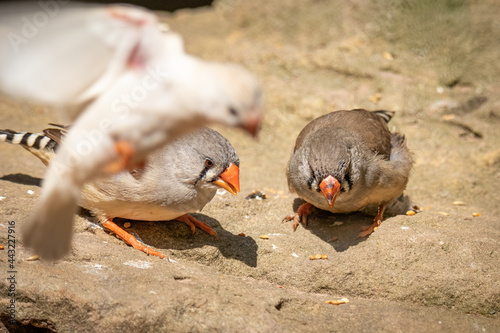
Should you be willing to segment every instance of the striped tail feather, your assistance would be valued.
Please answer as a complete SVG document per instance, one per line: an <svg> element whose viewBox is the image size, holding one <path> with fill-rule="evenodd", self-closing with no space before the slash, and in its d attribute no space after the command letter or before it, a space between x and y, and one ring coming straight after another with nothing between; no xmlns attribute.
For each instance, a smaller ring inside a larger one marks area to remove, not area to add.
<svg viewBox="0 0 500 333"><path fill-rule="evenodd" d="M21 146L29 151L37 157L46 165L47 165L54 154L57 147L58 143L46 135L41 133L19 132L14 131L8 129L4 130L0 130L0 142L5 142L13 144L17 144Z"/></svg>
<svg viewBox="0 0 500 333"><path fill-rule="evenodd" d="M387 123L390 121L395 114L395 112L393 111L379 110L373 111L375 113L380 117Z"/></svg>

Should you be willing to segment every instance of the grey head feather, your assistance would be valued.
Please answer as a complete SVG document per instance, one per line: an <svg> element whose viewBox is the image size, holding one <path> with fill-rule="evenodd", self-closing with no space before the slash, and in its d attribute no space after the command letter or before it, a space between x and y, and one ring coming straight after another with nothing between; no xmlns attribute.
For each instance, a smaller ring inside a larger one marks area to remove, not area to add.
<svg viewBox="0 0 500 333"><path fill-rule="evenodd" d="M174 207L180 211L192 212L203 208L214 196L218 187L211 183L232 163L239 166L239 159L234 149L227 139L214 130L208 128L204 128L184 135L151 156L141 177L134 180L133 187L130 181L131 174L122 174L115 176L113 183L119 187L120 181L119 177L127 177L128 193L125 193L117 187L113 195L128 200L134 197L139 201L154 202L165 207ZM212 167L207 166L207 158L213 163Z"/></svg>

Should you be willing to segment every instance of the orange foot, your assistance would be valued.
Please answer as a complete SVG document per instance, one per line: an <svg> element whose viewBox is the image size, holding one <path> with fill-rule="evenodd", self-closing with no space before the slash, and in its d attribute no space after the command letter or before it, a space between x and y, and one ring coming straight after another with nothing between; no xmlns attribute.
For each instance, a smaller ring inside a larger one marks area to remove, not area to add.
<svg viewBox="0 0 500 333"><path fill-rule="evenodd" d="M313 212L315 207L312 204L308 203L304 203L298 208L297 213L291 215L287 215L283 220L283 222L286 221L293 221L292 227L294 231L295 231L300 223L301 221L306 227L307 225L307 221L308 215L309 215Z"/></svg>
<svg viewBox="0 0 500 333"><path fill-rule="evenodd" d="M108 174L115 174L120 172L126 169L129 165L131 159L134 154L134 150L132 146L128 142L124 141L116 141L115 146L116 152L118 153L119 157L118 161L116 161L106 166L105 172Z"/></svg>
<svg viewBox="0 0 500 333"><path fill-rule="evenodd" d="M382 204L378 206L378 212L373 221L373 224L369 226L363 227L362 226L362 231L359 233L358 238L363 238L371 234L372 233L380 226L383 219L383 214L385 210L385 206L386 205Z"/></svg>
<svg viewBox="0 0 500 333"><path fill-rule="evenodd" d="M103 227L114 233L122 239L126 244L130 245L136 249L146 253L146 254L156 256L162 259L166 258L169 259L166 255L160 252L154 250L142 244L132 235L121 228L109 219L104 219L106 220L101 220Z"/></svg>
<svg viewBox="0 0 500 333"><path fill-rule="evenodd" d="M209 234L218 238L217 232L212 229L209 225L201 221L200 221L193 217L189 214L186 214L174 219L185 223L191 228L193 234L195 233L196 227L197 227L203 230Z"/></svg>

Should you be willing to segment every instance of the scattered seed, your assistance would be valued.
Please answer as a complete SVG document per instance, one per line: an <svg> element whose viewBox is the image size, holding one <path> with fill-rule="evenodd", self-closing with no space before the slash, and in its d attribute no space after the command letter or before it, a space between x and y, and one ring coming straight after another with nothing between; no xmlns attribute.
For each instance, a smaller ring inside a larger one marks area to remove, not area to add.
<svg viewBox="0 0 500 333"><path fill-rule="evenodd" d="M428 206L424 208L427 210L430 210L430 206Z"/></svg>
<svg viewBox="0 0 500 333"><path fill-rule="evenodd" d="M343 298L340 300L329 300L325 301L325 303L330 304L336 305L345 304L349 303L349 300L347 298Z"/></svg>
<svg viewBox="0 0 500 333"><path fill-rule="evenodd" d="M438 214L446 216L449 216L449 213L445 212L435 212Z"/></svg>
<svg viewBox="0 0 500 333"><path fill-rule="evenodd" d="M4 248L4 246L2 245L0 245L0 250L3 250Z"/></svg>
<svg viewBox="0 0 500 333"><path fill-rule="evenodd" d="M35 261L40 259L39 255L33 255L29 257L25 260L30 261Z"/></svg>
<svg viewBox="0 0 500 333"><path fill-rule="evenodd" d="M126 222L124 224L124 228L130 228L131 224L132 223Z"/></svg>
<svg viewBox="0 0 500 333"><path fill-rule="evenodd" d="M260 238L263 239L267 239L265 240L269 239L269 236L267 235L261 235Z"/></svg>
<svg viewBox="0 0 500 333"><path fill-rule="evenodd" d="M370 101L375 104L377 104L380 100L382 98L381 94L378 93L370 97Z"/></svg>
<svg viewBox="0 0 500 333"><path fill-rule="evenodd" d="M454 201L453 200L452 205L461 206L465 205L465 203L461 201Z"/></svg>
<svg viewBox="0 0 500 333"><path fill-rule="evenodd" d="M388 60L393 60L394 58L392 54L388 52L383 52L383 57Z"/></svg>
<svg viewBox="0 0 500 333"><path fill-rule="evenodd" d="M311 260L317 260L321 259L325 260L328 259L328 255L324 254L323 255L317 254L315 255L310 255L309 258Z"/></svg>
<svg viewBox="0 0 500 333"><path fill-rule="evenodd" d="M246 234L242 232L237 235L241 237L246 237Z"/></svg>
<svg viewBox="0 0 500 333"><path fill-rule="evenodd" d="M339 240L339 237L335 236L331 238L326 242L335 242Z"/></svg>
<svg viewBox="0 0 500 333"><path fill-rule="evenodd" d="M475 212L471 215L474 217L478 217L481 216L481 213Z"/></svg>
<svg viewBox="0 0 500 333"><path fill-rule="evenodd" d="M415 211L411 210L408 210L406 213L407 216L414 216L416 214Z"/></svg>

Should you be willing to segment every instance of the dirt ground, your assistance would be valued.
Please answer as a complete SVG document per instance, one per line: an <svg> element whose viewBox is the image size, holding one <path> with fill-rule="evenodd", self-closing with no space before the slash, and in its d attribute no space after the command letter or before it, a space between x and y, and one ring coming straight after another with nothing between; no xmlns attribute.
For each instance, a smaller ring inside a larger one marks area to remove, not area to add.
<svg viewBox="0 0 500 333"><path fill-rule="evenodd" d="M132 222L131 230L144 242L168 254L172 262L144 255L94 225L84 216L78 216L71 255L53 264L26 260L33 253L24 247L19 233L36 200L45 168L36 158L17 146L0 145L0 243L6 245L8 221L14 221L17 238L16 259L16 327L7 326L9 298L7 250L1 251L0 332L17 329L33 332L117 332L123 330L145 332L500 332L500 208L498 204L500 172L500 24L500 3L496 1L322 1L263 1L219 0L214 7L161 14L170 27L184 35L187 51L203 58L241 63L261 78L266 98L266 117L258 142L238 130L220 129L233 145L241 158L241 194L236 197L229 194L219 195L196 217L210 224L219 234L218 240L199 230L193 235L185 224L178 222ZM316 211L305 229L302 225L295 231L281 219L298 207L301 201L287 191L285 167L298 132L311 120L333 110L359 108L396 110L392 125L406 136L416 161L406 192L422 210L414 216L388 217L376 232L365 239L355 239L360 227L371 223L372 217L361 213L337 215ZM0 102L0 127L38 132L49 122L58 122L59 116L48 108L1 97ZM245 200L245 196L258 188L269 196L266 200ZM324 302L348 297L349 303L336 306ZM327 254L328 260L310 260L309 255Z"/></svg>

